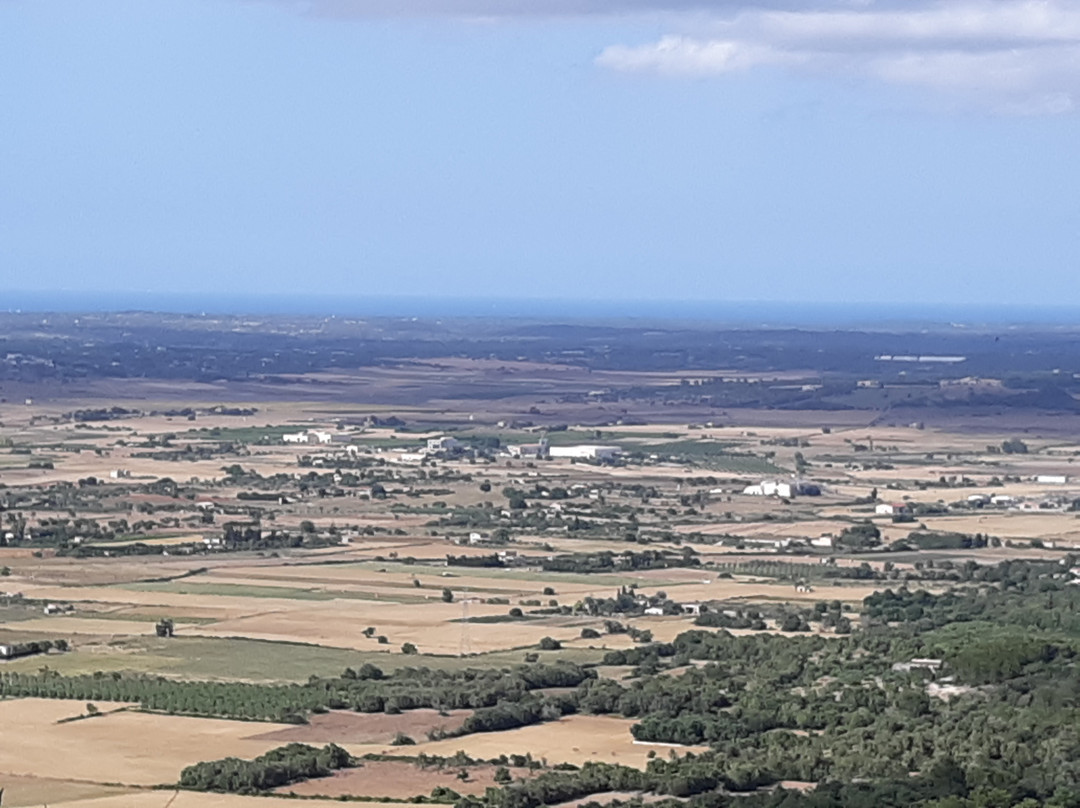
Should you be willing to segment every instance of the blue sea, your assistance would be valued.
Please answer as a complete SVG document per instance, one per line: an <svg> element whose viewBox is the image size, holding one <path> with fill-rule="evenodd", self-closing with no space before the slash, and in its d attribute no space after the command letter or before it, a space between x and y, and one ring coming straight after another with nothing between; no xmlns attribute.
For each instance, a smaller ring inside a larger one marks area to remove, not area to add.
<svg viewBox="0 0 1080 808"><path fill-rule="evenodd" d="M352 317L481 318L514 318L572 323L631 319L645 323L764 328L855 328L888 329L895 327L975 328L989 326L1056 326L1070 328L1080 326L1080 306L1053 306L971 305L943 303L904 304L831 302L819 303L752 301L659 300L594 300L543 298L504 298L253 294L247 295L206 293L45 291L0 291L0 312L111 312L134 311L210 315L299 315Z"/></svg>

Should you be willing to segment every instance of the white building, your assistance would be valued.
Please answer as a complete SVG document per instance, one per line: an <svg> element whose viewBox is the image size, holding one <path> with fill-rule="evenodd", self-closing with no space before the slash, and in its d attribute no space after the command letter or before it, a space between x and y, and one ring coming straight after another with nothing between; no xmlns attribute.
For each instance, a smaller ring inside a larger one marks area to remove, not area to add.
<svg viewBox="0 0 1080 808"><path fill-rule="evenodd" d="M454 451L461 448L463 445L460 441L452 437L446 436L432 438L427 439L427 449L429 452L450 451Z"/></svg>
<svg viewBox="0 0 1080 808"><path fill-rule="evenodd" d="M114 469L110 471L110 478L115 479L121 479L130 478L131 474L130 470L122 469Z"/></svg>
<svg viewBox="0 0 1080 808"><path fill-rule="evenodd" d="M935 672L939 671L943 665L943 660L930 658L914 658L907 662L894 663L891 670L905 672L920 669Z"/></svg>
<svg viewBox="0 0 1080 808"><path fill-rule="evenodd" d="M282 442L289 444L330 444L334 439L333 433L326 431L304 431L293 433L287 433L282 435Z"/></svg>
<svg viewBox="0 0 1080 808"><path fill-rule="evenodd" d="M834 545L834 540L832 536L824 536L816 538L811 538L808 543L813 547L831 549Z"/></svg>
<svg viewBox="0 0 1080 808"><path fill-rule="evenodd" d="M745 546L772 548L777 550L790 548L794 542L793 538L785 537L740 537L739 542Z"/></svg>
<svg viewBox="0 0 1080 808"><path fill-rule="evenodd" d="M548 447L548 455L553 458L568 458L602 460L611 460L622 454L622 449L617 446L593 445L575 445L569 446Z"/></svg>
<svg viewBox="0 0 1080 808"><path fill-rule="evenodd" d="M540 442L533 444L528 444L510 445L506 446L506 453L512 457L519 458L531 458L542 459L548 457L549 447L546 441L542 439Z"/></svg>
<svg viewBox="0 0 1080 808"><path fill-rule="evenodd" d="M1060 485L1067 484L1069 478L1064 475L1039 475L1035 477L1035 482L1041 484L1051 484Z"/></svg>
<svg viewBox="0 0 1080 808"><path fill-rule="evenodd" d="M909 509L908 506L902 503L879 503L875 508L875 514L880 515L890 515L907 513Z"/></svg>
<svg viewBox="0 0 1080 808"><path fill-rule="evenodd" d="M756 496L776 496L786 498L792 497L795 493L795 486L791 483L772 480L767 480L754 485L746 486L743 491L744 494Z"/></svg>

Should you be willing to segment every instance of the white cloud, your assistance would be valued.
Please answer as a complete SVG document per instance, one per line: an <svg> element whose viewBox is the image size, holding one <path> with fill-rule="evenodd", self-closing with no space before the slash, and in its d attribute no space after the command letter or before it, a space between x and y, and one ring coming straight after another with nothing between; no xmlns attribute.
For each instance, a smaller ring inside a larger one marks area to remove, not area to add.
<svg viewBox="0 0 1080 808"><path fill-rule="evenodd" d="M930 6L902 8L868 5L860 9L781 11L750 9L731 16L715 15L705 30L689 34L673 34L643 45L612 45L596 58L600 66L623 71L649 71L672 75L717 75L774 65L795 71L870 78L892 84L927 89L963 103L1011 114L1056 114L1072 110L1080 97L1080 0L985 0L971 3L944 2Z"/></svg>
<svg viewBox="0 0 1080 808"><path fill-rule="evenodd" d="M615 45L608 48L597 58L597 63L603 66L621 70L650 70L662 73L695 75L723 73L749 69L757 66L787 62L792 63L800 58L798 54L785 53L765 45L732 40L704 40L670 34L653 44L636 47Z"/></svg>

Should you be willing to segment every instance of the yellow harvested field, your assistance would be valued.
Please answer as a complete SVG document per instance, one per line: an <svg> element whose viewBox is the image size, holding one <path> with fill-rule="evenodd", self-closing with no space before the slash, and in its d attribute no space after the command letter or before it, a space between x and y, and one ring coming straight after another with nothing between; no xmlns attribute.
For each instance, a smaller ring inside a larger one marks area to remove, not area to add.
<svg viewBox="0 0 1080 808"><path fill-rule="evenodd" d="M692 584L667 587L666 591L681 602L706 600L787 601L805 601L814 602L822 600L860 601L870 594L889 585L887 581L880 582L878 586L862 584L848 586L830 585L815 585L810 592L797 592L794 585L745 580L718 578L707 584Z"/></svg>
<svg viewBox="0 0 1080 808"><path fill-rule="evenodd" d="M61 616L42 617L21 621L17 624L19 630L25 632L42 632L64 635L123 636L153 635L155 630L154 622L148 621L102 619L91 616Z"/></svg>
<svg viewBox="0 0 1080 808"><path fill-rule="evenodd" d="M109 541L97 543L88 543L88 546L101 547L107 549L111 547L121 547L139 544L150 546L165 546L187 544L202 542L205 537L200 533L193 533L167 537L142 538L124 541Z"/></svg>
<svg viewBox="0 0 1080 808"><path fill-rule="evenodd" d="M176 782L182 769L192 763L234 755L249 758L264 753L275 746L275 742L254 740L251 736L289 727L287 725L159 715L130 711L113 712L98 717L58 724L57 720L84 714L84 704L76 701L37 699L0 700L0 727L19 727L19 732L3 731L0 735L0 774L80 780L131 785L152 785ZM98 704L103 711L114 705Z"/></svg>
<svg viewBox="0 0 1080 808"><path fill-rule="evenodd" d="M3 805L7 808L39 808L44 805L52 805L131 793L132 789L71 780L62 780L39 777L24 777L0 774L0 785L3 789Z"/></svg>
<svg viewBox="0 0 1080 808"><path fill-rule="evenodd" d="M183 634L190 636L239 636L264 640L313 642L336 647L372 650L372 641L360 633L368 626L375 626L379 634L387 636L391 647L396 648L406 642L414 643L423 653L457 654L461 646L461 625L451 622L461 618L464 609L458 603L402 604L349 600L295 601L287 608L265 608L258 613L201 626L184 627ZM532 645L547 635L559 639L571 639L579 634L581 628L554 626L538 621L534 622L481 623L471 622L468 629L469 644L473 652L483 652ZM508 607L477 604L470 610L470 616L506 613Z"/></svg>
<svg viewBox="0 0 1080 808"><path fill-rule="evenodd" d="M985 511L976 511L969 515L926 517L922 520L930 528L936 530L987 534L1004 539L1024 539L1039 538L1045 541L1060 541L1070 545L1080 544L1080 520L1077 513L1065 512L1041 513L1037 512Z"/></svg>
<svg viewBox="0 0 1080 808"><path fill-rule="evenodd" d="M141 790L98 798L82 799L59 803L68 808L163 808L169 802L171 808L295 808L297 800L289 797L252 796L184 791L175 792L154 790ZM326 799L305 799L302 804L314 808L341 808L341 801ZM349 808L386 808L386 803L348 802ZM394 803L402 808L415 808L416 803Z"/></svg>
<svg viewBox="0 0 1080 808"><path fill-rule="evenodd" d="M420 743L410 748L410 754L425 753L449 757L461 749L474 758L488 759L502 755L531 753L535 759L545 758L549 764L570 763L577 765L592 761L614 763L641 768L645 767L650 749L666 756L670 748L678 752L703 752L707 747L636 743L630 732L634 720L600 716L574 715L552 722L495 733L480 733L446 740ZM400 747L370 747L349 747L355 753L375 751L385 754L400 754Z"/></svg>

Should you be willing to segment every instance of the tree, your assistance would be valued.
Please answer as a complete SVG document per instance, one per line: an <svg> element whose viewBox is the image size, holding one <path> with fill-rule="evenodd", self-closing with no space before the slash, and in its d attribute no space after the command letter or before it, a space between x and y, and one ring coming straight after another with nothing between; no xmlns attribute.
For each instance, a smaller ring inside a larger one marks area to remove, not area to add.
<svg viewBox="0 0 1080 808"><path fill-rule="evenodd" d="M410 642L405 642L402 647L402 653L411 655L419 653L416 645Z"/></svg>
<svg viewBox="0 0 1080 808"><path fill-rule="evenodd" d="M503 785L507 785L511 783L513 779L511 774L508 768L504 766L500 766L496 768L493 777L496 784Z"/></svg>
<svg viewBox="0 0 1080 808"><path fill-rule="evenodd" d="M554 588L548 586L543 588L542 594L546 596L552 596L556 594Z"/></svg>
<svg viewBox="0 0 1080 808"><path fill-rule="evenodd" d="M838 535L838 543L853 548L868 548L880 545L881 534L877 526L869 522L863 522L846 528Z"/></svg>
<svg viewBox="0 0 1080 808"><path fill-rule="evenodd" d="M491 483L486 480L480 483L479 490L482 492L487 493L491 491L492 489Z"/></svg>
<svg viewBox="0 0 1080 808"><path fill-rule="evenodd" d="M446 603L450 603L454 601L454 595L451 589L447 587L443 589L441 597L442 601Z"/></svg>
<svg viewBox="0 0 1080 808"><path fill-rule="evenodd" d="M309 520L304 520L300 522L299 527L301 533L307 534L311 534L315 533L315 526L313 522Z"/></svg>
<svg viewBox="0 0 1080 808"><path fill-rule="evenodd" d="M540 650L549 651L559 650L562 647L560 642L550 637L545 637L540 640L538 646Z"/></svg>

